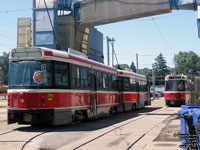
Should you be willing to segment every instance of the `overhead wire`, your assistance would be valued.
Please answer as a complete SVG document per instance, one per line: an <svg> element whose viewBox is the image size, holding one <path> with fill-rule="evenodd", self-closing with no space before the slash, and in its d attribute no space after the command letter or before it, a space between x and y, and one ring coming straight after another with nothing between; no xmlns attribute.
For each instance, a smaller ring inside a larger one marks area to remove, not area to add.
<svg viewBox="0 0 200 150"><path fill-rule="evenodd" d="M158 26L153 17L152 19L153 23L158 31L162 39L170 51L172 51L171 47L165 38Z"/></svg>
<svg viewBox="0 0 200 150"><path fill-rule="evenodd" d="M8 44L2 43L0 43L0 47L5 47L11 49L16 46Z"/></svg>
<svg viewBox="0 0 200 150"><path fill-rule="evenodd" d="M0 15L2 13L10 13L24 11L29 11L33 9L31 8L27 9L22 9L14 10L10 10L0 11Z"/></svg>
<svg viewBox="0 0 200 150"><path fill-rule="evenodd" d="M172 17L183 15L192 13L194 12L187 12L185 13L184 11L184 13L173 15L162 17L158 17L151 19L153 18L149 19L142 19L142 18L139 20L153 20L153 22L155 25L161 36L163 40L163 42L164 40L166 44L169 49L171 50L171 47L170 46L161 32L155 21L155 20L160 19L162 19ZM25 11L29 11L33 9L31 8L27 9L23 9L11 10L0 11L0 13L9 13L16 12ZM132 53L132 52L128 50L123 48L123 50L124 50L128 53ZM115 43L119 46L121 45L117 42ZM40 6L40 2L39 0L39 4ZM149 56L151 55L147 55L145 56ZM140 55L138 56L143 56L141 55ZM2 26L4 25L0 25L1 26ZM7 23L6 25L8 25ZM117 53L116 55L118 55Z"/></svg>
<svg viewBox="0 0 200 150"><path fill-rule="evenodd" d="M17 42L15 41L18 41L14 39L9 37L2 34L0 34L0 36L9 40Z"/></svg>
<svg viewBox="0 0 200 150"><path fill-rule="evenodd" d="M191 14L195 12L196 13L195 11L191 11L189 12L185 12L177 14L166 16L153 18L156 20L168 18L179 16L187 14ZM152 19L152 17L148 19L146 18L140 18L136 20L139 21L139 20L142 21L151 21Z"/></svg>
<svg viewBox="0 0 200 150"><path fill-rule="evenodd" d="M0 24L0 27L5 26L12 25L16 25L16 23L10 23L8 24Z"/></svg>

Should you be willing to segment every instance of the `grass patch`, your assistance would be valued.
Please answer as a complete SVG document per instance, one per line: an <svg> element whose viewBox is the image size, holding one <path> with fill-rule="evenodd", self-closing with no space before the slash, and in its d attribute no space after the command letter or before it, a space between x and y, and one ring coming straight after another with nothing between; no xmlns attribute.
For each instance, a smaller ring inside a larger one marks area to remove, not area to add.
<svg viewBox="0 0 200 150"><path fill-rule="evenodd" d="M0 120L0 122L7 122L7 120Z"/></svg>
<svg viewBox="0 0 200 150"><path fill-rule="evenodd" d="M7 108L7 106L1 106L0 104L0 108Z"/></svg>

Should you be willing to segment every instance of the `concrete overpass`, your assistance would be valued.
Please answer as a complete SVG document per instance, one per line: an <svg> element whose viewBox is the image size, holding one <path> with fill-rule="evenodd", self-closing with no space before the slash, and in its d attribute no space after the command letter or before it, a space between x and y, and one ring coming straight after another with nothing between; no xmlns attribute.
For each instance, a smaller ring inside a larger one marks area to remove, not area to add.
<svg viewBox="0 0 200 150"><path fill-rule="evenodd" d="M168 13L173 9L183 9L196 10L197 6L198 0L33 0L33 46L40 46L52 48L56 48L57 42L62 49L66 49L67 47L75 49L79 51L84 51L82 47L88 47L88 38L89 33L87 28L93 26L100 25L132 19L161 14Z"/></svg>
<svg viewBox="0 0 200 150"><path fill-rule="evenodd" d="M84 1L79 1L79 6L78 12L75 17L80 20L80 21L82 25L91 26L99 25L116 22L132 19L141 18L143 17L156 15L171 12L172 9L183 9L196 10L197 8L197 4L196 0L82 0ZM76 7L76 2L75 5Z"/></svg>

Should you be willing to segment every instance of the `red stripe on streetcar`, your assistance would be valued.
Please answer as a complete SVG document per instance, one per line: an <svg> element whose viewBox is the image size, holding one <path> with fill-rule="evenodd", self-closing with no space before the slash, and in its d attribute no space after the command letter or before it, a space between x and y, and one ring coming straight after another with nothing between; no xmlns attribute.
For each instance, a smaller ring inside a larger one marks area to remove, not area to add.
<svg viewBox="0 0 200 150"><path fill-rule="evenodd" d="M53 56L53 53L48 51L44 51L44 55L47 56Z"/></svg>

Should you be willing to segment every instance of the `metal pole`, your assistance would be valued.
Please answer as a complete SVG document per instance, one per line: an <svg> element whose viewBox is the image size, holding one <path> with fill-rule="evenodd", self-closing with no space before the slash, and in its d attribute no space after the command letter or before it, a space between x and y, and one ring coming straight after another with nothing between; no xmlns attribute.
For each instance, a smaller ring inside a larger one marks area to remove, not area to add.
<svg viewBox="0 0 200 150"><path fill-rule="evenodd" d="M110 58L109 52L110 54L109 50L110 52L109 47L109 43L110 39L107 35L107 61L108 67L110 65L110 61L109 56Z"/></svg>
<svg viewBox="0 0 200 150"><path fill-rule="evenodd" d="M136 71L138 74L138 68L139 70L138 65L138 54L136 52L136 63L137 71Z"/></svg>
<svg viewBox="0 0 200 150"><path fill-rule="evenodd" d="M114 43L115 39L113 38L111 39L112 47L112 65L114 68Z"/></svg>
<svg viewBox="0 0 200 150"><path fill-rule="evenodd" d="M154 64L152 64L152 77L153 91L153 99L155 99L155 81L154 68Z"/></svg>
<svg viewBox="0 0 200 150"><path fill-rule="evenodd" d="M36 0L34 0L32 1L33 9L32 13L33 17L33 26L32 39L32 46L35 46L36 44Z"/></svg>

